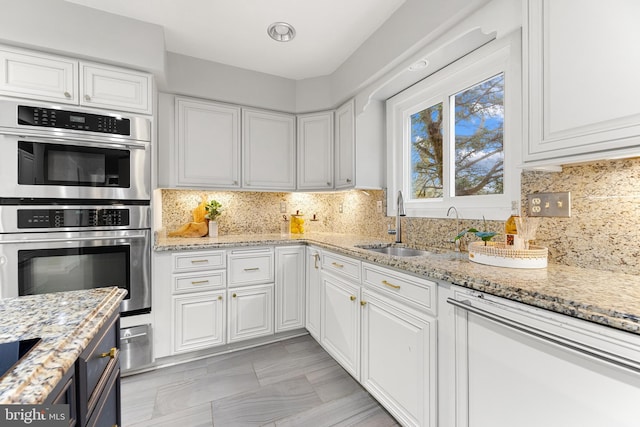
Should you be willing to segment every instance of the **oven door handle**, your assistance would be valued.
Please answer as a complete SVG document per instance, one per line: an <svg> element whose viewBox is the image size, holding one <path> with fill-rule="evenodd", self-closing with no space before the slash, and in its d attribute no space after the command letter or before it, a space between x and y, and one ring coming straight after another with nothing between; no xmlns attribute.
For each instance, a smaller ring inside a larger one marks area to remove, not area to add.
<svg viewBox="0 0 640 427"><path fill-rule="evenodd" d="M104 148L111 149L115 148L132 149L146 149L146 144L126 142L124 141L117 141L105 143L106 142L97 142L90 139L89 137L81 139L76 139L68 137L62 138L48 137L44 137L40 135L36 136L33 136L21 134L19 138L29 142L36 142L48 144L55 143L63 145L73 145L77 146L79 142L82 143L82 146L97 148Z"/></svg>
<svg viewBox="0 0 640 427"><path fill-rule="evenodd" d="M83 237L61 238L28 239L22 240L0 240L0 244L22 244L45 243L65 242L88 241L105 240L128 239L145 239L147 238L146 234L126 234L128 235L116 236L105 236Z"/></svg>

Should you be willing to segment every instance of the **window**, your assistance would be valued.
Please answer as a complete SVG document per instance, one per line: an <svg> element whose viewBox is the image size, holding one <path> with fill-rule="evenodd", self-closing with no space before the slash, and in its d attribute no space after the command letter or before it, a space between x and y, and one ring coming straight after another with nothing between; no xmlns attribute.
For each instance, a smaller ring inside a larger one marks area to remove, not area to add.
<svg viewBox="0 0 640 427"><path fill-rule="evenodd" d="M464 218L506 219L511 211L511 201L520 199L520 174L517 168L520 156L520 66L519 35L493 41L391 98L387 102L388 162L388 206L395 208L396 191L403 191L408 216L445 217L449 206L456 206Z"/></svg>

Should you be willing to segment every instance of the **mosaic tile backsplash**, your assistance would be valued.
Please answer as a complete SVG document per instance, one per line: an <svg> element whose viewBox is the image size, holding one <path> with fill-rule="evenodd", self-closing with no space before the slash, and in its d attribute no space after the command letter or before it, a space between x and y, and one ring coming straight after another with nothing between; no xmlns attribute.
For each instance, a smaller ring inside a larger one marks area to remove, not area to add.
<svg viewBox="0 0 640 427"><path fill-rule="evenodd" d="M526 207L526 195L537 192L571 192L573 215L569 218L542 218L536 238L536 244L549 247L549 261L558 264L635 274L640 273L640 177L640 158L564 167L562 173L523 171L522 180L523 211ZM280 233L282 217L280 210L281 203L285 204L287 217L299 210L304 215L306 231L317 232L344 232L379 238L383 241L393 241L394 237L387 234L388 226L395 227L395 218L377 212L377 202L382 201L386 213L386 194L383 190L352 191L328 193L224 192L185 190L162 190L163 207L162 214L162 227L170 232L191 220L191 212L199 203L203 194L208 200L215 199L224 205L224 213L218 220L220 234L265 233ZM420 248L434 247L452 249L451 239L456 235L457 225L454 219L404 218L403 240L407 245ZM487 230L503 233L504 221L487 221ZM462 219L461 228L483 228L482 221ZM317 221L311 221L315 213Z"/></svg>

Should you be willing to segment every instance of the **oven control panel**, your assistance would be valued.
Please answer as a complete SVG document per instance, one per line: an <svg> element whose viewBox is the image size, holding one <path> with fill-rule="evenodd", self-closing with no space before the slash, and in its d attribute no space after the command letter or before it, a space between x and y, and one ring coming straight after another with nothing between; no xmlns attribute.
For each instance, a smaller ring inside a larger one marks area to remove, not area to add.
<svg viewBox="0 0 640 427"><path fill-rule="evenodd" d="M126 226L130 225L130 219L129 210L125 208L123 209L18 209L18 229L39 228L57 228L80 227L95 227Z"/></svg>
<svg viewBox="0 0 640 427"><path fill-rule="evenodd" d="M125 118L64 110L18 105L18 124L32 126L86 131L122 135L130 135L130 120Z"/></svg>

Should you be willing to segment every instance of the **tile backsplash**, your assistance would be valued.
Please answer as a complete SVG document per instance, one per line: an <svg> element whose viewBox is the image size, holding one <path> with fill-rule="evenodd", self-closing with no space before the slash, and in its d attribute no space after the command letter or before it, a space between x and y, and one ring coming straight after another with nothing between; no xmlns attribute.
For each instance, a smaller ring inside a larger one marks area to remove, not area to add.
<svg viewBox="0 0 640 427"><path fill-rule="evenodd" d="M548 247L550 262L566 265L640 274L640 159L626 159L563 167L563 172L522 172L522 191L523 211L526 207L527 195L536 192L571 192L572 214L570 218L542 218L536 238L536 244ZM281 203L285 203L287 217L299 210L304 216L307 231L350 233L377 237L384 241L394 241L394 236L387 235L387 226L395 227L395 218L377 212L377 202L382 201L386 213L386 199L384 190L357 190L329 193L226 192L186 190L162 190L162 227L170 232L191 220L191 212L200 202L203 195L207 200L215 199L222 203L225 212L218 220L221 234L268 233L279 233L283 214L279 212ZM410 246L419 247L453 248L451 241L459 228L483 227L481 220L462 220L459 227L454 219L405 218L403 220L403 241ZM503 233L504 221L487 221L488 230ZM315 213L317 221L310 221Z"/></svg>

